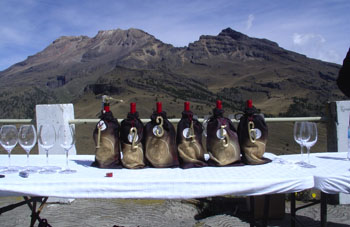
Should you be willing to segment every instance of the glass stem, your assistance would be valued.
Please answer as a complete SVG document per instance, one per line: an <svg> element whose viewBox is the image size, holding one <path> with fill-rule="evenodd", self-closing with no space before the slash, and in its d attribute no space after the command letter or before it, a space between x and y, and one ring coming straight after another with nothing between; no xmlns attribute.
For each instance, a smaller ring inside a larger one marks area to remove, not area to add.
<svg viewBox="0 0 350 227"><path fill-rule="evenodd" d="M308 163L309 165L310 163L310 157L309 159L310 155L310 147L307 147Z"/></svg>
<svg viewBox="0 0 350 227"><path fill-rule="evenodd" d="M29 153L30 152L26 151L27 157L27 167L29 167Z"/></svg>
<svg viewBox="0 0 350 227"><path fill-rule="evenodd" d="M10 156L11 152L8 152L8 167L11 167L11 157Z"/></svg>
<svg viewBox="0 0 350 227"><path fill-rule="evenodd" d="M301 162L303 162L303 145L301 145Z"/></svg>
<svg viewBox="0 0 350 227"><path fill-rule="evenodd" d="M66 170L69 170L68 159L68 151L70 150L66 150Z"/></svg>
<svg viewBox="0 0 350 227"><path fill-rule="evenodd" d="M48 154L48 149L44 150L46 151L46 164L48 167L49 163Z"/></svg>

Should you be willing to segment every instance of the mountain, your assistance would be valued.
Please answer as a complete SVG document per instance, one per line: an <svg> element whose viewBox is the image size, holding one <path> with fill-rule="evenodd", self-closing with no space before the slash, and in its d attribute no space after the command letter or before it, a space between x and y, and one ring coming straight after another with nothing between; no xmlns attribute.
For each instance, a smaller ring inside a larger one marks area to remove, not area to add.
<svg viewBox="0 0 350 227"><path fill-rule="evenodd" d="M198 40L185 47L180 48L164 43L148 33L138 29L99 31L95 37L79 36L64 36L59 38L42 51L0 72L0 118L22 118L33 117L35 104L73 102L75 106L76 118L95 118L100 110L101 94L107 94L125 101L121 104L112 103L112 109L116 116L122 118L127 114L129 102L137 102L137 107L142 117L148 118L157 101L162 101L169 116L180 117L184 100L191 100L192 108L199 115L208 114L214 106L215 100L219 98L223 100L224 107L227 113L238 112L243 109L244 101L251 98L264 114L277 116L320 115L327 101L345 99L335 83L340 65L308 58L305 56L279 47L277 43L264 39L253 38L228 28L221 31L217 36L203 35Z"/></svg>

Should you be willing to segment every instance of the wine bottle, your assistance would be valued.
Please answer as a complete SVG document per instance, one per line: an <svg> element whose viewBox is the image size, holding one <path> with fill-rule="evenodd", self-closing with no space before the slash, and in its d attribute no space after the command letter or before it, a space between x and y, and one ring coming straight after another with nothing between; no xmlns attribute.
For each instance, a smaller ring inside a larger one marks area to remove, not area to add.
<svg viewBox="0 0 350 227"><path fill-rule="evenodd" d="M142 143L143 139L143 124L139 118L139 114L136 110L136 103L130 103L130 112L127 114L127 118L121 122L121 128L120 135L122 152L121 153L121 161L124 167L128 168L133 169L143 168L145 165L145 161L143 145Z"/></svg>
<svg viewBox="0 0 350 227"><path fill-rule="evenodd" d="M213 110L213 116L210 117L207 124L207 136L206 140L207 148L210 158L208 161L209 165L221 166L225 166L237 164L240 160L240 150L237 133L235 128L231 120L223 116L225 111L222 108L222 103L221 99L216 101L216 106Z"/></svg>
<svg viewBox="0 0 350 227"><path fill-rule="evenodd" d="M120 127L117 119L114 118L113 114L110 110L110 100L115 100L111 97L103 95L102 98L102 106L101 115L99 116L100 120L97 124L93 133L93 138L96 146L95 155L95 162L91 165L101 168L120 168L120 160L119 137L119 133ZM117 100L121 102L123 100Z"/></svg>
<svg viewBox="0 0 350 227"><path fill-rule="evenodd" d="M238 133L239 143L241 148L242 156L243 161L247 164L255 165L260 164L264 164L271 161L263 157L264 153L265 153L268 134L268 129L263 115L259 113L257 109L253 105L252 100L247 100L245 109L244 114L240 119L237 131Z"/></svg>
<svg viewBox="0 0 350 227"><path fill-rule="evenodd" d="M202 167L207 165L205 161L205 155L210 156L206 154L202 144L202 135L203 129L202 125L193 114L193 113L190 109L190 103L185 101L184 106L184 110L182 113L182 117L180 121L177 126L177 138L176 136L177 148L180 159L180 167L183 168Z"/></svg>
<svg viewBox="0 0 350 227"><path fill-rule="evenodd" d="M147 159L151 166L159 168L163 168L172 167L178 166L178 156L176 146L176 134L175 129L171 122L167 119L166 112L162 110L162 103L157 101L156 105L157 109L156 109L151 116L151 121L146 124L144 134L145 132L145 155Z"/></svg>

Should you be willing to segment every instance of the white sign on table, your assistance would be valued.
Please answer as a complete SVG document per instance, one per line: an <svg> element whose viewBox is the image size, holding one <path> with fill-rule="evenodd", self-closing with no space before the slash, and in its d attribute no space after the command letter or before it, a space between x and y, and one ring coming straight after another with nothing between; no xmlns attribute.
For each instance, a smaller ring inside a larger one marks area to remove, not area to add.
<svg viewBox="0 0 350 227"><path fill-rule="evenodd" d="M73 104L48 104L44 105L36 105L36 114L37 130L41 124L52 124L55 128L57 134L59 126L59 125L64 124L68 124L69 120L73 120L74 118L74 109ZM64 149L60 146L58 142L56 140L56 143L53 148L52 147L49 151L49 155L52 154L65 154L65 153ZM73 155L77 154L75 146L75 144L69 151L69 155ZM39 145L39 154L45 154L45 150L41 147Z"/></svg>

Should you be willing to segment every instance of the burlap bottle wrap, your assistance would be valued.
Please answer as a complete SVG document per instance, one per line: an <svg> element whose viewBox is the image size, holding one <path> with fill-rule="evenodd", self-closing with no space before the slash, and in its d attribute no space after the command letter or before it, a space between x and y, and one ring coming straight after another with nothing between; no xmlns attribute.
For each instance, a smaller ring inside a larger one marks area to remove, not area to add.
<svg viewBox="0 0 350 227"><path fill-rule="evenodd" d="M145 127L145 155L148 162L154 167L160 168L173 167L178 166L178 158L175 141L175 130L173 125L167 120L165 112L160 111L158 106L158 110L152 114L151 118L151 122L148 122Z"/></svg>
<svg viewBox="0 0 350 227"><path fill-rule="evenodd" d="M180 166L183 168L199 167L206 166L205 157L206 153L202 145L202 135L203 129L201 123L197 120L193 118L193 113L189 109L189 102L185 102L185 109L182 113L182 117L177 127L177 148L180 159Z"/></svg>
<svg viewBox="0 0 350 227"><path fill-rule="evenodd" d="M145 159L142 141L143 137L143 125L141 121L138 117L138 113L136 111L136 104L131 102L131 110L128 114L127 118L121 122L121 133L120 133L122 148L122 154L121 159L123 166L127 168L134 169L143 168L145 165Z"/></svg>
<svg viewBox="0 0 350 227"><path fill-rule="evenodd" d="M210 156L210 160L218 166L224 166L232 164L236 162L240 161L240 155L241 153L237 134L234 126L231 120L227 118L223 117L223 111L221 108L221 101L220 104L213 110L214 114L209 120L207 124L207 150Z"/></svg>
<svg viewBox="0 0 350 227"><path fill-rule="evenodd" d="M120 168L120 153L119 132L120 128L117 118L116 120L110 110L109 101L112 100L117 100L113 98L105 95L102 98L102 109L100 119L95 128L93 134L93 138L96 146L95 155L95 160L91 165L100 168ZM122 100L118 100L116 101L122 102Z"/></svg>
<svg viewBox="0 0 350 227"><path fill-rule="evenodd" d="M240 119L240 122L238 126L238 132L239 138L243 159L246 164L264 164L270 160L263 158L266 148L268 133L268 129L263 116L257 113L257 110L252 106L251 99L247 103L247 107L244 114Z"/></svg>
<svg viewBox="0 0 350 227"><path fill-rule="evenodd" d="M120 157L119 140L118 136L119 132L119 125L117 121L110 121L101 119L96 126L93 135L94 140L96 145L95 156L95 163L92 165L102 168L116 168L120 163Z"/></svg>

